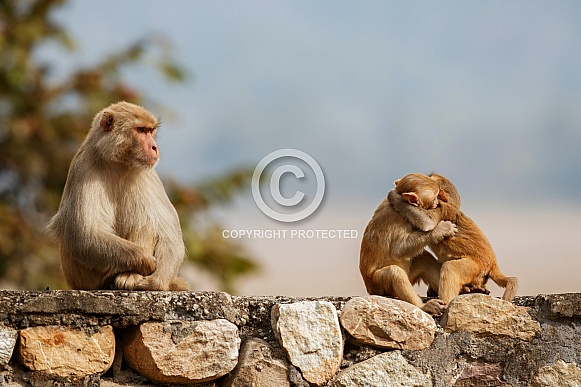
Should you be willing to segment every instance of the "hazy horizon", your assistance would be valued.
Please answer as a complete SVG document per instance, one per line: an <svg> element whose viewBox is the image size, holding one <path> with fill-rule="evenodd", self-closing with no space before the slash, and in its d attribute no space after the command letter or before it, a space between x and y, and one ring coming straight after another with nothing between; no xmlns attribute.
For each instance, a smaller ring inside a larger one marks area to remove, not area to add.
<svg viewBox="0 0 581 387"><path fill-rule="evenodd" d="M345 206L343 211L329 211L325 208L299 224L286 224L274 221L261 213L249 197L226 210L217 211L216 218L222 221L227 230L356 230L358 234L355 239L324 239L315 237L311 239L291 237L290 231L279 237L248 238L244 237L235 240L254 256L261 265L261 271L237 283L238 295L337 296L365 295L366 291L359 270L359 249L363 232L377 205L361 204ZM529 210L504 208L478 209L469 207L463 211L473 219L484 232L494 248L500 269L505 275L516 276L519 280L519 295L578 292L579 288L577 276L581 269L577 244L578 237L581 233L581 208L550 207L538 208L533 212ZM197 290L218 290L217 284L202 273L196 273L192 277L192 287ZM488 288L493 296L502 296L503 289L488 281ZM425 287L418 287L419 294L425 295Z"/></svg>

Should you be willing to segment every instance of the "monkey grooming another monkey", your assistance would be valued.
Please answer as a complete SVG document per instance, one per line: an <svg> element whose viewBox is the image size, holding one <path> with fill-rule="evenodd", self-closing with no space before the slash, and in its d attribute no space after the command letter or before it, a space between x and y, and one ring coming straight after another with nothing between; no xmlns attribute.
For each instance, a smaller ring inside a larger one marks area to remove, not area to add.
<svg viewBox="0 0 581 387"><path fill-rule="evenodd" d="M473 220L468 217L460 210L460 197L453 183L442 175L434 174L424 178L436 182L441 189L439 196L439 204L436 208L423 205L417 205L406 199L405 192L398 187L388 194L388 200L399 214L405 217L412 224L421 230L431 226L435 220L445 220L453 222L458 227L458 231L454 236L438 241L431 241L427 244L437 257L441 265L438 289L438 293L441 300L447 303L463 291L469 290L483 292L489 278L505 289L502 300L512 301L518 289L518 280L514 277L507 277L501 273L497 263L495 254L489 241Z"/></svg>
<svg viewBox="0 0 581 387"><path fill-rule="evenodd" d="M119 102L104 109L96 115L87 136L71 162L61 202L57 213L48 223L46 231L60 243L61 266L68 285L73 289L95 290L100 289L150 290L189 290L185 281L176 275L185 255L185 248L177 213L170 201L154 168L159 158L159 150L155 139L159 123L153 115L142 107L127 102Z"/></svg>
<svg viewBox="0 0 581 387"><path fill-rule="evenodd" d="M416 228L393 208L386 197L378 207L366 228L362 240L360 254L360 271L369 294L374 295L393 296L410 303L433 315L440 315L446 307L442 300L434 299L424 303L414 290L412 285L422 280L437 289L440 263L423 248L426 244L438 242L456 233L456 227L452 222L433 220L421 231ZM432 207L438 204L439 185L429 178L421 179L415 174L411 174L395 182L396 186L400 187L422 206Z"/></svg>

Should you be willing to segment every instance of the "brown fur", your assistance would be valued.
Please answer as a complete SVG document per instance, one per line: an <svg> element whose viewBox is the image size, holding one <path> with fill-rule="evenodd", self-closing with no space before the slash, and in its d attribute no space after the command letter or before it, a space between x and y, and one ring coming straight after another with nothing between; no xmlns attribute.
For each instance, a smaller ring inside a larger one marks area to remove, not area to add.
<svg viewBox="0 0 581 387"><path fill-rule="evenodd" d="M362 240L360 255L360 271L369 294L376 295L393 296L413 304L432 314L437 315L441 314L444 307L443 303L438 300L431 300L424 304L413 288L412 284L422 281L435 286L438 282L439 264L434 257L423 249L426 244L434 243L454 234L457 230L451 222L434 222L431 230L421 231L416 229L403 217L395 211L386 198L380 204L366 228ZM426 195L424 191L420 196L417 191L409 191L410 195L416 194L419 201L432 203L440 191L437 183L428 181L426 187L430 189L431 195ZM410 175L396 182L398 187L408 187L408 183L418 177Z"/></svg>
<svg viewBox="0 0 581 387"><path fill-rule="evenodd" d="M441 188L439 206L435 209L429 209L411 205L401 194L397 188L395 194L390 194L388 199L395 209L411 223L420 228L436 219L451 221L459 228L456 235L437 242L432 241L427 244L435 254L442 265L439 278L438 293L441 300L447 303L463 291L487 292L485 288L488 278L492 279L497 285L506 288L502 299L510 301L514 298L518 287L518 280L514 277L507 277L500 272L492 246L486 237L473 220L460 211L460 197L454 185L444 176L433 174L425 179L434 180Z"/></svg>
<svg viewBox="0 0 581 387"><path fill-rule="evenodd" d="M187 290L187 284L176 275L185 255L185 249L177 213L168 198L154 167L160 157L155 139L159 122L151 113L139 106L124 102L111 105L98 113L85 140L72 160L58 212L47 225L47 230L60 244L62 270L71 289L92 289Z"/></svg>

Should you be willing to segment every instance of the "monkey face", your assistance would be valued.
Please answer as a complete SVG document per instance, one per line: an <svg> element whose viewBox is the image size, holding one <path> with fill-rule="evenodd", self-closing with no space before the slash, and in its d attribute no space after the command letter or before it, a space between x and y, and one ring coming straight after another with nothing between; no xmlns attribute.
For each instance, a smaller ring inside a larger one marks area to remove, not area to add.
<svg viewBox="0 0 581 387"><path fill-rule="evenodd" d="M159 124L157 119L150 113L142 107L124 102L109 106L101 115L97 127L93 126L93 134L99 137L97 148L103 160L125 165L131 168L150 168L155 166L159 159L159 150L156 140L157 129Z"/></svg>
<svg viewBox="0 0 581 387"><path fill-rule="evenodd" d="M156 127L150 127L138 126L133 129L131 135L134 141L134 156L137 164L147 167L151 167L155 166L159 159L159 150L155 139Z"/></svg>

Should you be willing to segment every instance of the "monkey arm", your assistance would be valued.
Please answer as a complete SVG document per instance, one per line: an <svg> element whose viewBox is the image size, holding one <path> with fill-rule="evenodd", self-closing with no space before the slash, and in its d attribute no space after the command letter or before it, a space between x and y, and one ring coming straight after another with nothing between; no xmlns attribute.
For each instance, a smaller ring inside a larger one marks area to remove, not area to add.
<svg viewBox="0 0 581 387"><path fill-rule="evenodd" d="M154 271L156 262L154 257L146 252L141 247L134 243L109 232L96 230L86 231L69 232L64 239L61 247L74 259L88 269L103 273L114 274L128 271L132 271L144 275L149 275Z"/></svg>
<svg viewBox="0 0 581 387"><path fill-rule="evenodd" d="M155 240L156 240L153 254L156 258L157 266L155 272L139 281L136 286L136 289L150 290L167 290L171 288L178 274L179 268L183 261L186 254L179 219L177 212L170 201L157 174L153 169L147 176L147 187L152 190L149 196L157 196L155 214L149 214L155 219L154 224Z"/></svg>
<svg viewBox="0 0 581 387"><path fill-rule="evenodd" d="M126 271L133 271L145 275L151 274L155 268L155 258L134 242L122 238L115 233L115 208L111 203L106 191L98 179L82 178L72 184L71 190L75 191L75 195L66 195L60 218L64 220L60 225L62 234L61 247L74 259L87 268L97 272L114 274Z"/></svg>
<svg viewBox="0 0 581 387"><path fill-rule="evenodd" d="M448 221L439 222L434 230L426 232L415 230L402 235L402 238L394 240L391 246L391 252L393 256L403 258L416 256L423 250L424 246L433 244L447 237L455 235L457 231L456 225Z"/></svg>
<svg viewBox="0 0 581 387"><path fill-rule="evenodd" d="M184 258L185 254L185 249L179 217L177 212L166 194L161 181L156 172L152 170L148 177L149 181L148 185L153 189L152 195L158 195L158 205L156 209L157 216L155 216L156 223L157 242L155 248L154 255L160 262L163 261L171 267L171 271L176 273Z"/></svg>
<svg viewBox="0 0 581 387"><path fill-rule="evenodd" d="M422 231L431 231L436 227L439 221L432 218L429 211L422 208L410 205L404 198L393 189L388 194L388 200L397 212L416 228Z"/></svg>

